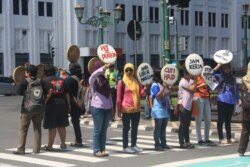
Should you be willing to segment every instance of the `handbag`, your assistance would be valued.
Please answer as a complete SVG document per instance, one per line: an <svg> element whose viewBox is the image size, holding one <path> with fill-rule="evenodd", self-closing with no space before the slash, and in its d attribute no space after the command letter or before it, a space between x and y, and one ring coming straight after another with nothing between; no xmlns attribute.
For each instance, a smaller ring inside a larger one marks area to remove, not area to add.
<svg viewBox="0 0 250 167"><path fill-rule="evenodd" d="M247 92L244 92L241 98L242 100L242 107L245 108L250 109L250 92L246 91Z"/></svg>

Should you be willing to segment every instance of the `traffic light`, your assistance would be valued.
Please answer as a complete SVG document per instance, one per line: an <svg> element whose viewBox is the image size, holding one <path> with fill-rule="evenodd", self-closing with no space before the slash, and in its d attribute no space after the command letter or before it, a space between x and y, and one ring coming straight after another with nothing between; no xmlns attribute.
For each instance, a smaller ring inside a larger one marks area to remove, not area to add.
<svg viewBox="0 0 250 167"><path fill-rule="evenodd" d="M53 47L51 47L50 51L52 59L55 55L55 48Z"/></svg>
<svg viewBox="0 0 250 167"><path fill-rule="evenodd" d="M176 5L180 8L185 8L189 7L189 4L190 0L178 0L178 5Z"/></svg>

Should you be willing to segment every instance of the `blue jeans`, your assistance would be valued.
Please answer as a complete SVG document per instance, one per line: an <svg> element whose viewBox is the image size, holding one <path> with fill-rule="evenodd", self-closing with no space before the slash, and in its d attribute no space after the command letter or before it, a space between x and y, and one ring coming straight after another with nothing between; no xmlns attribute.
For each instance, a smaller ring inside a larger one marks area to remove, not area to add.
<svg viewBox="0 0 250 167"><path fill-rule="evenodd" d="M94 123L93 136L93 149L94 153L98 152L99 151L104 151L105 149L106 139L107 133L107 129L109 125L110 119L111 121L112 109L106 109L96 108L92 106L91 109L93 119Z"/></svg>
<svg viewBox="0 0 250 167"><path fill-rule="evenodd" d="M204 98L198 97L197 99L198 109L199 107L199 112L197 116L195 116L196 132L197 140L200 141L202 140L201 130L201 126L202 120L204 117L205 129L204 127L204 132L205 138L204 136L205 141L209 140L209 135L211 119L211 108L209 98Z"/></svg>
<svg viewBox="0 0 250 167"><path fill-rule="evenodd" d="M155 119L154 118L155 126L154 133L155 147L160 146L164 146L162 147L166 146L166 129L168 121L168 118L164 118L158 119L159 118Z"/></svg>
<svg viewBox="0 0 250 167"><path fill-rule="evenodd" d="M131 147L132 147L136 146L137 138L138 129L140 118L140 112L135 112L137 113L123 113L122 119L123 125L123 148L127 148L128 146L128 133L130 129L130 122L131 124Z"/></svg>

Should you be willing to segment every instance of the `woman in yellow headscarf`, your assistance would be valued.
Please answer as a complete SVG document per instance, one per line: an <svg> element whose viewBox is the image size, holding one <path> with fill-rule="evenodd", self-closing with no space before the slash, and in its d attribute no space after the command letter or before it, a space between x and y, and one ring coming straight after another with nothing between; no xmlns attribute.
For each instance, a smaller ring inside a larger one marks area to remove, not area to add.
<svg viewBox="0 0 250 167"><path fill-rule="evenodd" d="M134 75L134 65L130 63L127 63L124 67L124 73L123 78L122 80L118 82L117 89L117 97L116 104L119 118L120 117L122 117L123 127L123 151L126 153L133 153L140 152L143 150L136 146L137 138L138 127L140 119L140 96L144 95L146 91L146 87L143 88L135 78ZM128 134L130 127L130 123L131 125L131 147L128 147Z"/></svg>

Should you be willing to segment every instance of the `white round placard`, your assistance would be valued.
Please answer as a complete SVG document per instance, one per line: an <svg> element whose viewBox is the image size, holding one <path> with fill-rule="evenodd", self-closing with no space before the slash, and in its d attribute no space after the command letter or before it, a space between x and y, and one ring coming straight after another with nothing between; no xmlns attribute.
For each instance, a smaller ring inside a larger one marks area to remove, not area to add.
<svg viewBox="0 0 250 167"><path fill-rule="evenodd" d="M177 67L175 65L171 64L166 64L161 70L161 77L162 81L169 85L171 85L175 83L177 81L179 72L178 71Z"/></svg>
<svg viewBox="0 0 250 167"><path fill-rule="evenodd" d="M153 77L154 73L152 67L147 63L141 63L137 69L137 78L139 82L143 85L148 85L152 83L153 81Z"/></svg>
<svg viewBox="0 0 250 167"><path fill-rule="evenodd" d="M216 52L213 57L215 62L223 64L226 64L232 61L233 57L232 51L231 53L229 50L220 50Z"/></svg>
<svg viewBox="0 0 250 167"><path fill-rule="evenodd" d="M201 74L203 67L203 63L204 65L203 59L200 57L201 56L195 53L193 53L191 54L186 58L185 62L185 66L189 74L193 75L197 75Z"/></svg>
<svg viewBox="0 0 250 167"><path fill-rule="evenodd" d="M117 54L115 50L111 45L106 44L102 44L100 45L99 45L97 50L97 54L101 61L102 61L107 64L114 64L117 58Z"/></svg>

